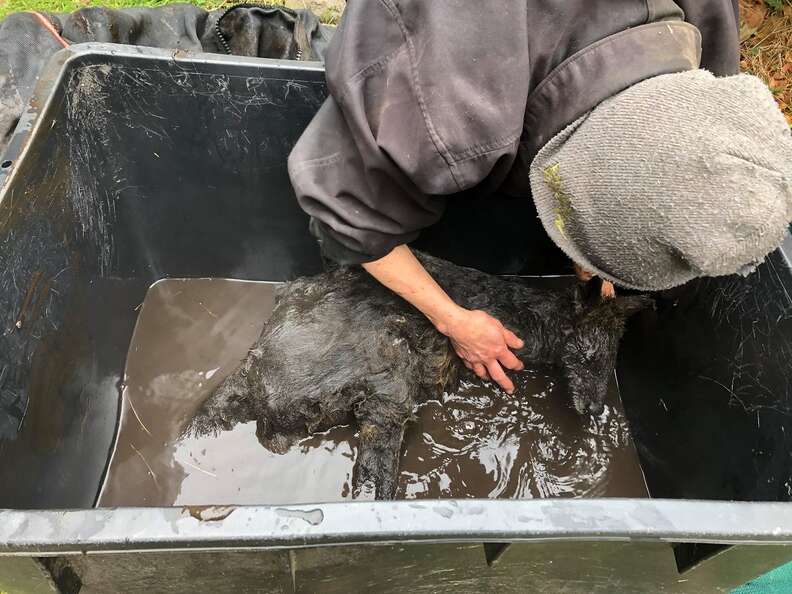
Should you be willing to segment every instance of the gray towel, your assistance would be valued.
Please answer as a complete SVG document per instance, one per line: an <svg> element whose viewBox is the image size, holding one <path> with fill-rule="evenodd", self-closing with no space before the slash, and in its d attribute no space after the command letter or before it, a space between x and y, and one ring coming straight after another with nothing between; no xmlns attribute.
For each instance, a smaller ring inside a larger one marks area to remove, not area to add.
<svg viewBox="0 0 792 594"><path fill-rule="evenodd" d="M607 100L561 132L542 148L531 165L531 186L538 213L548 234L567 255L580 265L621 286L643 290L659 290L677 286L697 277L749 273L782 242L792 217L792 134L769 89L756 77L745 75L717 78L702 69L647 79Z"/></svg>

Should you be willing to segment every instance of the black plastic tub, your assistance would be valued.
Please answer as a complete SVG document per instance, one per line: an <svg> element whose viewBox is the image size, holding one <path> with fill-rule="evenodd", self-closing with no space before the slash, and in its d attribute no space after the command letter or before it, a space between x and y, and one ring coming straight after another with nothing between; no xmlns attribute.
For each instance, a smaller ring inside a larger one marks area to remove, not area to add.
<svg viewBox="0 0 792 594"><path fill-rule="evenodd" d="M119 384L139 305L151 283L166 277L219 277L280 281L321 270L321 260L287 181L286 155L326 96L322 65L193 54L108 45L84 45L60 51L44 74L0 165L0 509L0 590L88 592L183 591L480 591L709 591L731 588L792 558L792 399L792 243L788 240L752 277L705 280L657 296L657 310L630 324L616 375L652 499L478 500L362 502L286 506L93 509L111 451L119 410ZM421 249L495 273L556 274L568 272L566 262L539 229L529 202L496 198L486 203L453 203L444 222L421 237Z"/></svg>

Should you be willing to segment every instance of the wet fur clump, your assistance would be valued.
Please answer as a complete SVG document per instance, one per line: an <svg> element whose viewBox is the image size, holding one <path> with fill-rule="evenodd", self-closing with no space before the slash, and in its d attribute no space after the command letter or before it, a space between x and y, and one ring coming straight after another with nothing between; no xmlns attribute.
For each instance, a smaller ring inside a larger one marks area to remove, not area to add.
<svg viewBox="0 0 792 594"><path fill-rule="evenodd" d="M360 450L353 479L355 493L366 485L374 488L378 499L392 499L396 493L398 462L406 422L412 418L415 406L454 388L461 373L468 373L454 352L448 339L437 331L423 315L359 267L337 269L285 284L277 294L276 305L261 335L239 368L207 399L192 422L191 430L200 434L229 429L238 422L257 421L257 435L266 448L283 453L299 438L354 420L360 427ZM580 413L600 414L628 316L652 304L647 296L628 296L602 301L598 296L586 299L581 286L560 291L527 287L517 280L497 277L417 253L424 266L455 302L466 308L487 311L524 340L525 346L515 354L526 364L559 366L567 382L573 405Z"/></svg>

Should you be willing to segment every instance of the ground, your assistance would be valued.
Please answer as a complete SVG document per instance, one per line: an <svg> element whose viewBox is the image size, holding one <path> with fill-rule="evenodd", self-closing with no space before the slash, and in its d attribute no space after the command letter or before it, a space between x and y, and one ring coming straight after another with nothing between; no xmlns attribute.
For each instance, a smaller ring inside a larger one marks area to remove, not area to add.
<svg viewBox="0 0 792 594"><path fill-rule="evenodd" d="M792 124L792 0L739 0L743 20L741 26L742 58L741 65L744 71L755 74L765 80L773 91L791 126ZM94 5L117 7L134 6L157 6L165 4L170 0L0 0L0 19L13 11L35 10L57 12L63 12ZM295 8L310 8L326 23L334 24L338 21L346 0L271 0L269 4L283 4ZM196 4L207 9L214 9L234 4L227 0L191 0Z"/></svg>
<svg viewBox="0 0 792 594"><path fill-rule="evenodd" d="M0 19L12 12L30 10L57 12L66 12L89 6L125 7L142 6L159 6L170 3L174 0L0 0ZM262 0L261 4L284 5L294 8L309 8L315 12L324 23L334 24L338 21L346 0ZM242 1L214 0L178 0L182 2L189 2L210 10L234 5Z"/></svg>
<svg viewBox="0 0 792 594"><path fill-rule="evenodd" d="M785 114L788 122L792 125L792 0L740 0L741 13L743 18L741 28L742 56L741 65L743 70L758 76L767 82Z"/></svg>

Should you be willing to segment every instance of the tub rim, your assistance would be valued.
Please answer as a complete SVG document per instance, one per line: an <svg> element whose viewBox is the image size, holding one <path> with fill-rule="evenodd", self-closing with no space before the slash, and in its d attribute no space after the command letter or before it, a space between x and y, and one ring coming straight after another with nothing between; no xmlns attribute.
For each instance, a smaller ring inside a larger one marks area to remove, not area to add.
<svg viewBox="0 0 792 594"><path fill-rule="evenodd" d="M62 510L0 510L0 556L160 550L271 549L358 544L466 542L538 542L551 540L644 541L764 545L792 544L792 508L789 503L645 499L576 499L498 500L450 499L444 500L364 501L276 506L199 506ZM240 65L305 71L315 76L324 69L320 62L299 62L112 44L89 43L73 45L56 53L43 71L3 157L14 165L0 171L0 203L36 130L51 123L47 116L53 108L55 91L71 66L109 56L223 67ZM787 265L792 269L792 237L788 234L778 251Z"/></svg>
<svg viewBox="0 0 792 594"><path fill-rule="evenodd" d="M589 541L646 541L754 545L792 545L792 505L778 502L734 502L646 499L562 499L506 500L451 499L438 500L362 501L315 504L254 506L192 506L149 508L100 508L88 510L0 510L0 555L45 555L98 552L269 549L285 549L340 545L419 543L539 542L560 540Z"/></svg>

